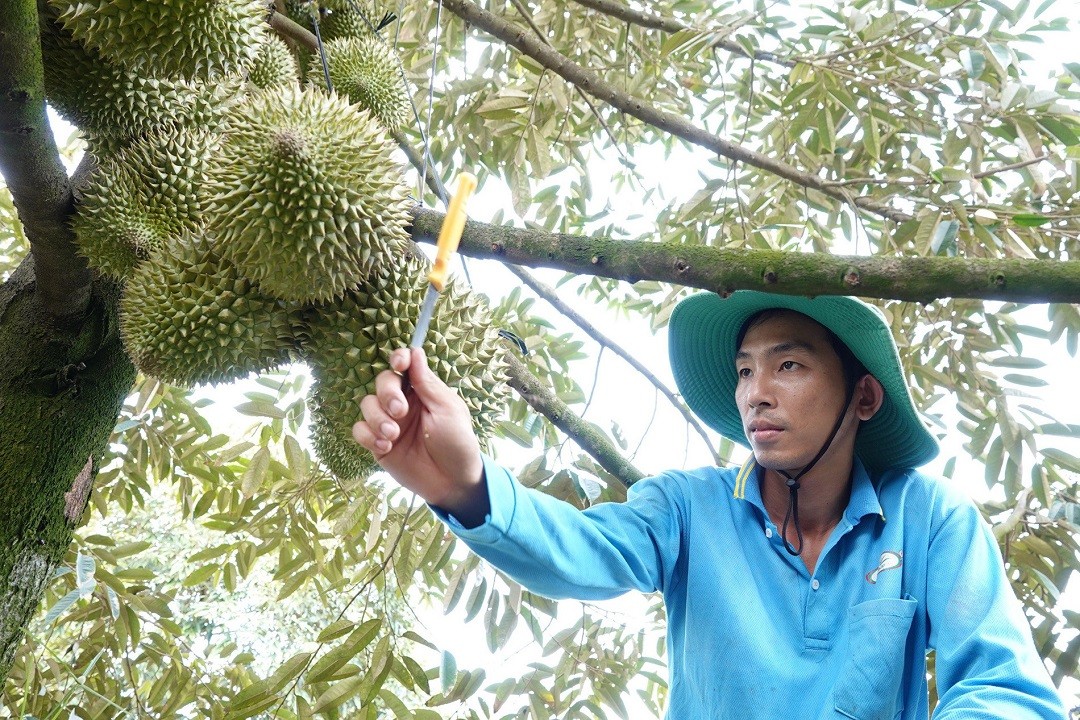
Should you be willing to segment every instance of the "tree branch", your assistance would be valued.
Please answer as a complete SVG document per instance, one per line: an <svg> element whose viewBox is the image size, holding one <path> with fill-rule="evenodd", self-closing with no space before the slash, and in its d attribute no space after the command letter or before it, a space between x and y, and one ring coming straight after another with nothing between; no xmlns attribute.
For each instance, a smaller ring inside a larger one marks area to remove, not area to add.
<svg viewBox="0 0 1080 720"><path fill-rule="evenodd" d="M589 94L648 124L729 159L742 162L791 181L801 186L815 190L844 203L852 203L857 207L897 222L909 220L911 216L868 197L853 197L816 176L753 150L726 140L690 123L683 117L662 111L636 97L624 93L595 73L581 67L521 29L483 9L468 0L441 0L443 6L468 23L477 26L551 70Z"/></svg>
<svg viewBox="0 0 1080 720"><path fill-rule="evenodd" d="M637 11L615 0L573 0L578 4L635 25L670 33L682 31L693 31L693 28L673 18ZM718 47L739 56L778 64L788 67L794 67L797 62L766 51L756 51L751 55L735 42L722 37L713 43L713 47Z"/></svg>
<svg viewBox="0 0 1080 720"><path fill-rule="evenodd" d="M272 29L285 39L293 41L313 52L318 52L318 44L316 35L294 21L278 9L276 4L271 10L268 22Z"/></svg>
<svg viewBox="0 0 1080 720"><path fill-rule="evenodd" d="M588 96L578 86L572 85L575 91L587 105L590 111L607 135L612 145L625 161L629 160L619 145L612 131ZM541 30L533 21L526 8L521 0L511 0L511 2L536 35L546 46L551 47L551 44Z"/></svg>
<svg viewBox="0 0 1080 720"><path fill-rule="evenodd" d="M0 16L3 20L0 35L0 169L10 190L34 258L36 274L36 294L43 310L52 317L57 327L68 329L76 327L85 315L90 299L91 276L86 263L75 251L74 236L66 222L74 208L73 193L46 115L38 11L34 0L0 0Z"/></svg>
<svg viewBox="0 0 1080 720"><path fill-rule="evenodd" d="M686 421L701 437L718 465L722 464L723 460L713 447L709 436L685 404L645 366L562 300L553 289L538 280L523 268L512 265L506 266L540 297L573 322L603 348L609 349L625 361L665 396L668 400L683 416Z"/></svg>
<svg viewBox="0 0 1080 720"><path fill-rule="evenodd" d="M1080 263L1055 260L853 256L762 250L744 250L557 234L468 221L458 250L464 255L538 267L545 267L633 282L646 278L728 294L738 289L754 289L790 295L850 295L926 303L943 297L1042 303L1080 303ZM412 238L418 242L435 242L444 214L420 207L413 208Z"/></svg>
<svg viewBox="0 0 1080 720"><path fill-rule="evenodd" d="M972 177L976 179L981 179L1004 172L1019 169L1042 162L1051 158L1050 154L1045 154L1037 157L1000 166L976 173Z"/></svg>
<svg viewBox="0 0 1080 720"><path fill-rule="evenodd" d="M620 480L624 485L629 486L643 477L643 473L622 456L603 431L575 414L557 397L551 388L540 381L529 372L522 361L509 351L504 355L508 363L509 385L519 393L529 404L565 433L596 460L602 467Z"/></svg>
<svg viewBox="0 0 1080 720"><path fill-rule="evenodd" d="M1028 509L1027 506L1031 492L1030 488L1024 487L1017 496L1014 508L1007 519L992 528L995 538L1000 541L1015 529L1022 519Z"/></svg>

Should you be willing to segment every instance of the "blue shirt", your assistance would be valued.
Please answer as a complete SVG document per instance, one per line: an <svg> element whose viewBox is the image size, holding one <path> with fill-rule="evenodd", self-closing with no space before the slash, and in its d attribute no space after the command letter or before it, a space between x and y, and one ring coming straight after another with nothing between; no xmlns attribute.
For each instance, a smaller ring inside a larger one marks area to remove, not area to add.
<svg viewBox="0 0 1080 720"><path fill-rule="evenodd" d="M484 524L469 530L436 509L469 547L529 589L554 598L604 599L632 590L663 593L668 616L669 720L772 718L884 720L928 718L926 651L935 648L938 694L937 719L1062 720L1066 712L1032 643L1029 626L1009 585L994 535L969 499L917 471L889 471L872 479L856 459L849 504L810 575L802 559L789 555L759 496L759 469L750 460L741 468L668 472L632 485L626 503L605 503L583 510L518 484L508 470L484 458L491 510Z"/></svg>

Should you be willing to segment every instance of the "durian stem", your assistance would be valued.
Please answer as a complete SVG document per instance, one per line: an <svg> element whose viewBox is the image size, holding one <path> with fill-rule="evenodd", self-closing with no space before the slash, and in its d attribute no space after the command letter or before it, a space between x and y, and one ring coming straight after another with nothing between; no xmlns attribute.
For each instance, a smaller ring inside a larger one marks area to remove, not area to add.
<svg viewBox="0 0 1080 720"><path fill-rule="evenodd" d="M311 52L318 52L318 40L314 34L284 14L275 9L271 13L269 20L270 27L284 38L298 43Z"/></svg>
<svg viewBox="0 0 1080 720"><path fill-rule="evenodd" d="M0 0L0 170L10 191L34 258L37 294L41 308L59 330L76 330L86 312L90 298L91 277L85 261L76 253L73 233L66 222L74 208L72 189L46 115L43 66L40 48L38 10L34 0Z"/></svg>
<svg viewBox="0 0 1080 720"><path fill-rule="evenodd" d="M513 353L512 349L504 355L508 363L509 384L536 410L545 416L557 427L564 432L599 463L606 470L628 487L645 475L625 458L603 432L574 413L558 398L552 389L530 373L522 362Z"/></svg>

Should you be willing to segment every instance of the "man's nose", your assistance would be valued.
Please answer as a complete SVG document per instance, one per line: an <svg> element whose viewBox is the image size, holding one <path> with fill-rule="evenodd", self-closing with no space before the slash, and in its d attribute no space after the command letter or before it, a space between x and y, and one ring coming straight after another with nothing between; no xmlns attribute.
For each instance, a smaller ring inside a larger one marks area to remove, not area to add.
<svg viewBox="0 0 1080 720"><path fill-rule="evenodd" d="M746 380L747 386L746 402L751 407L771 406L774 402L774 397L772 384L767 377L759 374L755 374Z"/></svg>

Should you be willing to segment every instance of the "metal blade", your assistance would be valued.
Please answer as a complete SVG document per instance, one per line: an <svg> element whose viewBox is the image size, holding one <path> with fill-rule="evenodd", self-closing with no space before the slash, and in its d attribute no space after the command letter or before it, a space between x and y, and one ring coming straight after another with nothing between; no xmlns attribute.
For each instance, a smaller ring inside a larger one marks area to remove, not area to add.
<svg viewBox="0 0 1080 720"><path fill-rule="evenodd" d="M429 285L421 310L419 314L416 326L410 342L410 347L419 348L423 345L439 292L433 285Z"/></svg>

